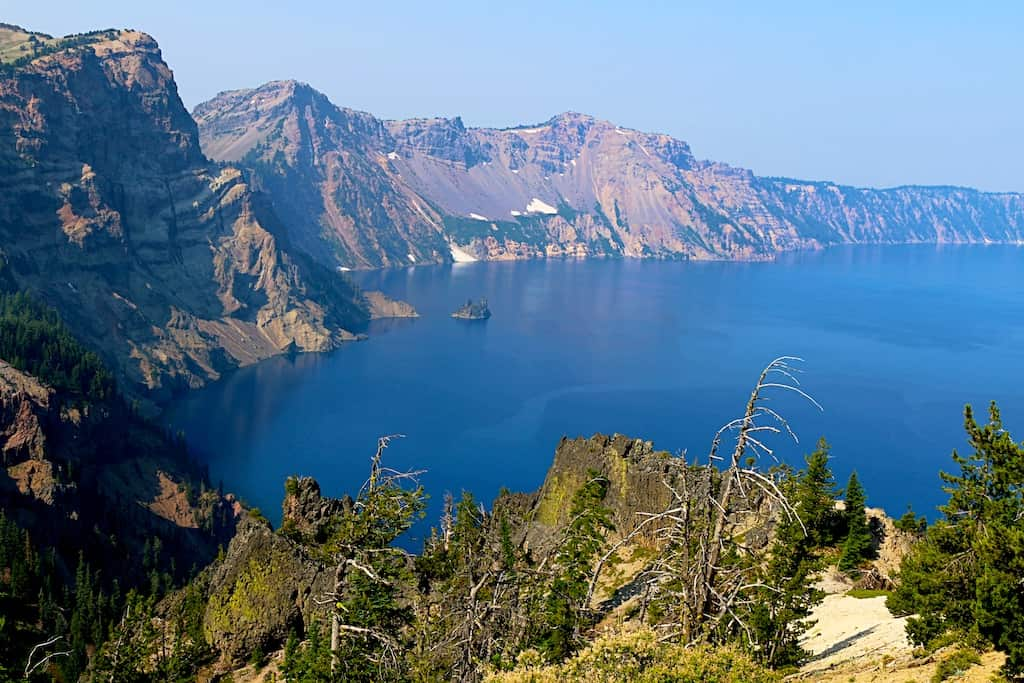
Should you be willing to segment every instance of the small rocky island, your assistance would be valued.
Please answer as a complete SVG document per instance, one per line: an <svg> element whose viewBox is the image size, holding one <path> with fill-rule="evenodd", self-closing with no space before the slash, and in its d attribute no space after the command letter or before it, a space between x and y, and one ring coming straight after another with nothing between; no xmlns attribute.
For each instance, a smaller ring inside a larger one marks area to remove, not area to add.
<svg viewBox="0 0 1024 683"><path fill-rule="evenodd" d="M471 299L467 300L466 304L451 314L453 318L468 320L486 320L492 316L485 298L481 298L477 303Z"/></svg>

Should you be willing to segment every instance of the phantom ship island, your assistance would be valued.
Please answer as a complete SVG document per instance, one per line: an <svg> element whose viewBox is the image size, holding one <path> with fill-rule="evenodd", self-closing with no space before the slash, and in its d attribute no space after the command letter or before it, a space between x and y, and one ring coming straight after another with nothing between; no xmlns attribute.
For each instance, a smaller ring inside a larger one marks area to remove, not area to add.
<svg viewBox="0 0 1024 683"><path fill-rule="evenodd" d="M491 312L488 306L486 298L481 298L477 303L470 299L465 304L450 315L454 318L465 320L485 320L491 317Z"/></svg>

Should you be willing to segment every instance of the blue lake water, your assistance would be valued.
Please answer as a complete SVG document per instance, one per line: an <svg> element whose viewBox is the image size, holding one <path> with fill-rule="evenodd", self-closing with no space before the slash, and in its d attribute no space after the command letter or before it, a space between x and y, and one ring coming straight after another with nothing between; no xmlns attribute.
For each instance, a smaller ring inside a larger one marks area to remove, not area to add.
<svg viewBox="0 0 1024 683"><path fill-rule="evenodd" d="M334 352L273 359L235 373L171 406L168 420L185 431L194 449L209 462L211 476L277 521L286 475L314 475L327 495L353 494L365 478L377 435L402 433L385 457L392 468L426 468L422 481L431 497L430 519L436 519L444 492L466 489L489 501L503 485L517 491L539 487L560 437L617 432L652 440L657 448L703 455L717 427L740 414L759 370L776 355L804 357L802 384L824 407L823 413L800 401L780 398L773 406L786 414L802 442L772 440L780 459L799 465L821 434L833 444L833 467L841 485L855 468L866 486L868 502L899 515L909 503L931 517L943 499L937 472L951 467L951 449L964 449L962 406L971 402L982 416L990 399L999 401L1006 426L1024 439L1024 248L1005 246L902 246L842 248L785 255L773 263L698 263L635 261L548 261L466 264L359 273L359 284L413 303L422 318L373 323L369 339ZM487 296L494 316L486 322L457 321L448 314L469 297Z"/></svg>

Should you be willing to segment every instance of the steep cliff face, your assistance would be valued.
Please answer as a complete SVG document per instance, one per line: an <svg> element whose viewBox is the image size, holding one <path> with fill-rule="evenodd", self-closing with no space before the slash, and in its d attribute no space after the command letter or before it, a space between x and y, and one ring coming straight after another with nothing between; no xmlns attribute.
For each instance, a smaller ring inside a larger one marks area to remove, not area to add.
<svg viewBox="0 0 1024 683"><path fill-rule="evenodd" d="M0 360L0 510L30 532L37 547L54 547L64 572L72 573L80 551L93 567L103 569L107 577L119 577L126 582L142 579L144 572L141 548L158 537L166 553L162 560L174 557L182 572L194 563L200 566L212 560L219 544L232 537L236 512L233 500L203 488L199 472L161 430L131 415L121 402L81 403Z"/></svg>
<svg viewBox="0 0 1024 683"><path fill-rule="evenodd" d="M421 119L381 122L366 114L339 109L304 85L273 83L254 90L225 93L196 109L203 147L209 155L250 166L280 206L305 193L313 198L300 207L313 207L318 224L291 219L292 234L321 258L333 256L316 243L325 233L324 225L345 225L345 244L371 244L370 252L335 249L333 263L348 267L409 264L427 260L513 259L552 256L609 256L709 259L765 259L785 250L849 243L956 242L1016 242L1024 239L1024 196L1012 193L992 194L962 188L918 187L872 190L826 183L758 177L746 170L695 159L685 143L667 136L626 129L582 114L565 113L537 126L501 130L466 128L460 119ZM342 179L361 201L318 205ZM395 243L395 227L371 213L372 196L394 221L411 226ZM327 134L331 121L344 121L345 134ZM342 176L330 181L325 170L337 167Z"/></svg>
<svg viewBox="0 0 1024 683"><path fill-rule="evenodd" d="M655 451L651 442L618 434L608 435L596 434L589 438L562 439L555 450L553 462L540 489L530 497L528 522L520 531L531 548L546 548L557 539L569 520L573 496L586 483L593 472L608 479L609 484L603 504L611 511L616 532L620 537L629 533L644 519L639 513L656 513L668 508L671 501L670 491L664 483L670 472L668 451Z"/></svg>
<svg viewBox="0 0 1024 683"><path fill-rule="evenodd" d="M443 236L442 216L399 179L387 151L394 146L384 124L368 114L339 108L308 86L291 81L270 83L258 89L228 92L196 108L194 115L201 127L203 147L213 158L236 162L251 170L256 185L272 196L292 242L325 264L360 268L443 261L449 252Z"/></svg>
<svg viewBox="0 0 1024 683"><path fill-rule="evenodd" d="M0 27L3 56L21 55L15 63L5 57L0 69L0 223L3 255L14 283L55 306L80 338L102 351L120 372L125 386L165 390L201 384L228 368L253 362L290 348L317 351L334 347L367 318L364 302L341 276L288 252L269 204L250 191L239 169L209 163L200 151L197 127L180 102L171 72L151 37L134 31L107 31L60 41L39 35L24 52L25 33Z"/></svg>

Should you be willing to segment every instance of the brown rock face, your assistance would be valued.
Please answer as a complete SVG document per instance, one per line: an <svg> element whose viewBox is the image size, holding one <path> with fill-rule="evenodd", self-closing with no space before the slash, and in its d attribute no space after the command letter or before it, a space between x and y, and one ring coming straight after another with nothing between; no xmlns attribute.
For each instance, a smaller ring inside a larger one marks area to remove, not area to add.
<svg viewBox="0 0 1024 683"><path fill-rule="evenodd" d="M218 546L232 534L236 517L229 501L211 490L204 491L197 471L186 462L180 448L168 440L161 429L136 418L121 403L80 404L0 360L0 450L3 460L0 472L0 510L30 532L36 545L57 548L59 559L74 567L80 551L94 567L129 582L143 577L142 547L158 537L168 554L187 567L211 561Z"/></svg>
<svg viewBox="0 0 1024 683"><path fill-rule="evenodd" d="M34 378L15 369L5 362L0 361L0 442L4 467L30 460L41 460L47 452L47 439L42 427L49 410L53 392Z"/></svg>
<svg viewBox="0 0 1024 683"><path fill-rule="evenodd" d="M253 362L290 348L313 351L329 349L353 335L345 332L368 318L362 302L344 278L284 249L270 204L251 192L238 169L210 164L199 149L197 128L180 102L171 72L152 37L129 30L97 33L16 66L0 63L0 241L13 282L55 306L81 339L101 351L120 372L126 387L165 390L199 385L218 376L224 369Z"/></svg>
<svg viewBox="0 0 1024 683"><path fill-rule="evenodd" d="M398 300L393 299L378 291L366 291L364 295L369 307L371 319L404 318L415 318L420 316L416 310L408 303Z"/></svg>
<svg viewBox="0 0 1024 683"><path fill-rule="evenodd" d="M286 496L282 504L282 527L292 533L311 541L322 542L332 519L345 510L351 511L352 502L350 498L334 499L322 497L318 482L311 477L289 478L286 484Z"/></svg>
<svg viewBox="0 0 1024 683"><path fill-rule="evenodd" d="M466 128L460 119L421 119L381 122L369 115L338 108L307 86L276 82L252 90L227 92L196 108L203 149L214 158L241 162L274 197L276 206L292 205L283 215L294 240L324 262L349 267L412 264L428 260L509 259L563 256L610 256L709 259L768 259L781 251L845 243L966 242L1016 242L1024 239L1024 195L945 187L904 187L885 190L860 189L828 183L757 177L748 171L694 158L687 144L667 136L626 129L577 113L565 113L536 126L500 130ZM323 238L343 246L325 248Z"/></svg>
<svg viewBox="0 0 1024 683"><path fill-rule="evenodd" d="M336 107L326 97L304 84L289 81L269 83L257 90L231 91L195 108L194 116L201 126L203 147L214 159L234 161L251 170L255 185L273 196L276 209L286 226L290 241L327 265L360 268L444 261L450 258L441 215L399 178L387 151L394 146L384 124L370 115Z"/></svg>

